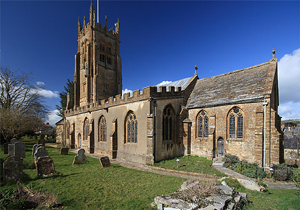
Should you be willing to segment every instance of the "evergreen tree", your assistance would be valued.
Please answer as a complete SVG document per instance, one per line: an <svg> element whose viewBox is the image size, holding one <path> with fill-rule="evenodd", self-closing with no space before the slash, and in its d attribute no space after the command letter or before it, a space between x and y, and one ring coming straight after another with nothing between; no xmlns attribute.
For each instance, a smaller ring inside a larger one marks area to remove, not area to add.
<svg viewBox="0 0 300 210"><path fill-rule="evenodd" d="M64 86L65 91L63 91L60 93L59 94L61 99L60 101L60 105L56 105L56 107L59 112L56 114L59 116L63 118L64 118L64 112L66 108L67 104L67 94L69 93L73 101L74 101L74 82L68 79L66 86Z"/></svg>

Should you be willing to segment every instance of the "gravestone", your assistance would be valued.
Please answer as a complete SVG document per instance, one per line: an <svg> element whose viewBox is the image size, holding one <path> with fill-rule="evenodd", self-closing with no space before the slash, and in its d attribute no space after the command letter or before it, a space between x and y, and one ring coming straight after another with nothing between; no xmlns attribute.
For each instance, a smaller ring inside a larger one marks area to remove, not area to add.
<svg viewBox="0 0 300 210"><path fill-rule="evenodd" d="M111 165L110 161L108 156L105 156L100 158L100 162L103 168L104 167L110 167Z"/></svg>
<svg viewBox="0 0 300 210"><path fill-rule="evenodd" d="M25 154L26 149L25 144L26 143L20 142L16 142L14 147L15 151L14 152L14 156L25 158L26 157Z"/></svg>
<svg viewBox="0 0 300 210"><path fill-rule="evenodd" d="M53 160L48 156L43 156L45 157L39 157L36 162L36 165L38 176L41 176L45 177L53 175L55 173L55 169Z"/></svg>
<svg viewBox="0 0 300 210"><path fill-rule="evenodd" d="M8 144L8 155L13 156L15 156L15 144L10 144L12 143Z"/></svg>
<svg viewBox="0 0 300 210"><path fill-rule="evenodd" d="M10 140L10 143L13 144L17 142L17 140L18 139L14 138Z"/></svg>
<svg viewBox="0 0 300 210"><path fill-rule="evenodd" d="M68 155L69 148L67 147L62 147L60 153L62 155Z"/></svg>
<svg viewBox="0 0 300 210"><path fill-rule="evenodd" d="M19 157L13 156L11 156L6 159L3 164L3 180L5 183L9 181L19 181L22 179L23 171L23 159Z"/></svg>
<svg viewBox="0 0 300 210"><path fill-rule="evenodd" d="M8 147L9 143L4 143L3 147L4 145L4 154L8 154Z"/></svg>
<svg viewBox="0 0 300 210"><path fill-rule="evenodd" d="M80 149L78 152L78 153L74 158L73 164L80 164L88 161L87 160L87 159L84 153L85 153L85 150L84 149Z"/></svg>
<svg viewBox="0 0 300 210"><path fill-rule="evenodd" d="M32 151L32 155L33 157L36 151L39 146L44 146L41 144L34 144L33 147Z"/></svg>
<svg viewBox="0 0 300 210"><path fill-rule="evenodd" d="M34 153L35 163L37 161L39 157L42 157L49 156L48 152L47 151L43 146L39 146L36 150L35 155Z"/></svg>

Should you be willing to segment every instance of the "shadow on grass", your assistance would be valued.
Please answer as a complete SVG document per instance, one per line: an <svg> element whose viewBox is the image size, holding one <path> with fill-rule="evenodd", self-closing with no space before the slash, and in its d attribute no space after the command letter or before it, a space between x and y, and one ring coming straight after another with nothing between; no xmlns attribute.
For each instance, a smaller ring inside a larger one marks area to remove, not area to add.
<svg viewBox="0 0 300 210"><path fill-rule="evenodd" d="M78 174L81 174L79 173L72 173L67 175L63 175L63 174L57 171L56 173L50 176L46 177L39 176L37 175L33 178L30 177L27 173L23 172L22 182L26 184L29 184L27 183L34 180L45 179L50 179L63 178L71 176Z"/></svg>

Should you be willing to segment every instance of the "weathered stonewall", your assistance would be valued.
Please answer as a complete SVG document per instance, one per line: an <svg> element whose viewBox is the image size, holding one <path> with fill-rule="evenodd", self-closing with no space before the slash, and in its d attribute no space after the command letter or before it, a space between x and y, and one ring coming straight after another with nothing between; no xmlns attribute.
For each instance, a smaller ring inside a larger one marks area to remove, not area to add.
<svg viewBox="0 0 300 210"><path fill-rule="evenodd" d="M62 147L60 151L60 154L63 155L68 155L69 148L67 147Z"/></svg>
<svg viewBox="0 0 300 210"><path fill-rule="evenodd" d="M38 175L38 176L42 176L45 177L53 175L55 172L55 168L53 160L48 156L43 156L45 157L39 157L36 162L36 167Z"/></svg>
<svg viewBox="0 0 300 210"><path fill-rule="evenodd" d="M87 159L84 153L85 153L85 150L84 149L80 149L78 152L78 153L74 158L73 164L80 164L88 161L87 160Z"/></svg>
<svg viewBox="0 0 300 210"><path fill-rule="evenodd" d="M43 146L39 146L36 150L35 155L34 153L35 163L37 161L39 157L42 157L49 156L48 152L47 151Z"/></svg>
<svg viewBox="0 0 300 210"><path fill-rule="evenodd" d="M103 168L104 167L110 167L111 165L110 161L108 156L105 156L100 158L100 162Z"/></svg>
<svg viewBox="0 0 300 210"><path fill-rule="evenodd" d="M32 150L32 155L33 157L36 151L39 146L44 146L41 144L34 144Z"/></svg>
<svg viewBox="0 0 300 210"><path fill-rule="evenodd" d="M13 156L9 156L11 157L7 157L3 164L3 180L5 183L9 181L19 181L22 179L23 171L23 159L19 157Z"/></svg>
<svg viewBox="0 0 300 210"><path fill-rule="evenodd" d="M20 142L16 142L14 145L14 156L25 158L26 157L25 154L26 149L25 144L26 143Z"/></svg>
<svg viewBox="0 0 300 210"><path fill-rule="evenodd" d="M8 154L8 147L9 143L5 143L3 144L4 148L4 154Z"/></svg>

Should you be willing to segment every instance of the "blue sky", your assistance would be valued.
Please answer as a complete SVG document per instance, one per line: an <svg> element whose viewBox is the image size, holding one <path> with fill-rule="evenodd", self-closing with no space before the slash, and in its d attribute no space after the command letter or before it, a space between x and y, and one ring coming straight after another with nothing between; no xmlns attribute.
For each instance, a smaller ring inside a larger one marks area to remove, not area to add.
<svg viewBox="0 0 300 210"><path fill-rule="evenodd" d="M276 56L279 62L279 85L280 99L279 114L285 119L300 119L300 1L100 1L100 23L104 24L105 14L108 19L108 28L112 28L119 17L120 21L120 32L123 79L123 90L136 90L151 85L155 85L163 81L174 81L194 75L194 65L199 66L198 74L200 78L205 78L267 62L272 58L272 49L276 48ZM55 104L59 104L58 93L64 90L67 79L73 80L74 70L74 56L77 51L77 26L78 16L82 22L84 14L89 22L89 14L90 0L82 1L2 1L0 2L1 10L1 65L11 69L27 72L32 72L32 83L41 85L40 93L44 95L47 104L51 110L49 122L53 125L59 118L55 117ZM94 8L98 2L93 0Z"/></svg>

